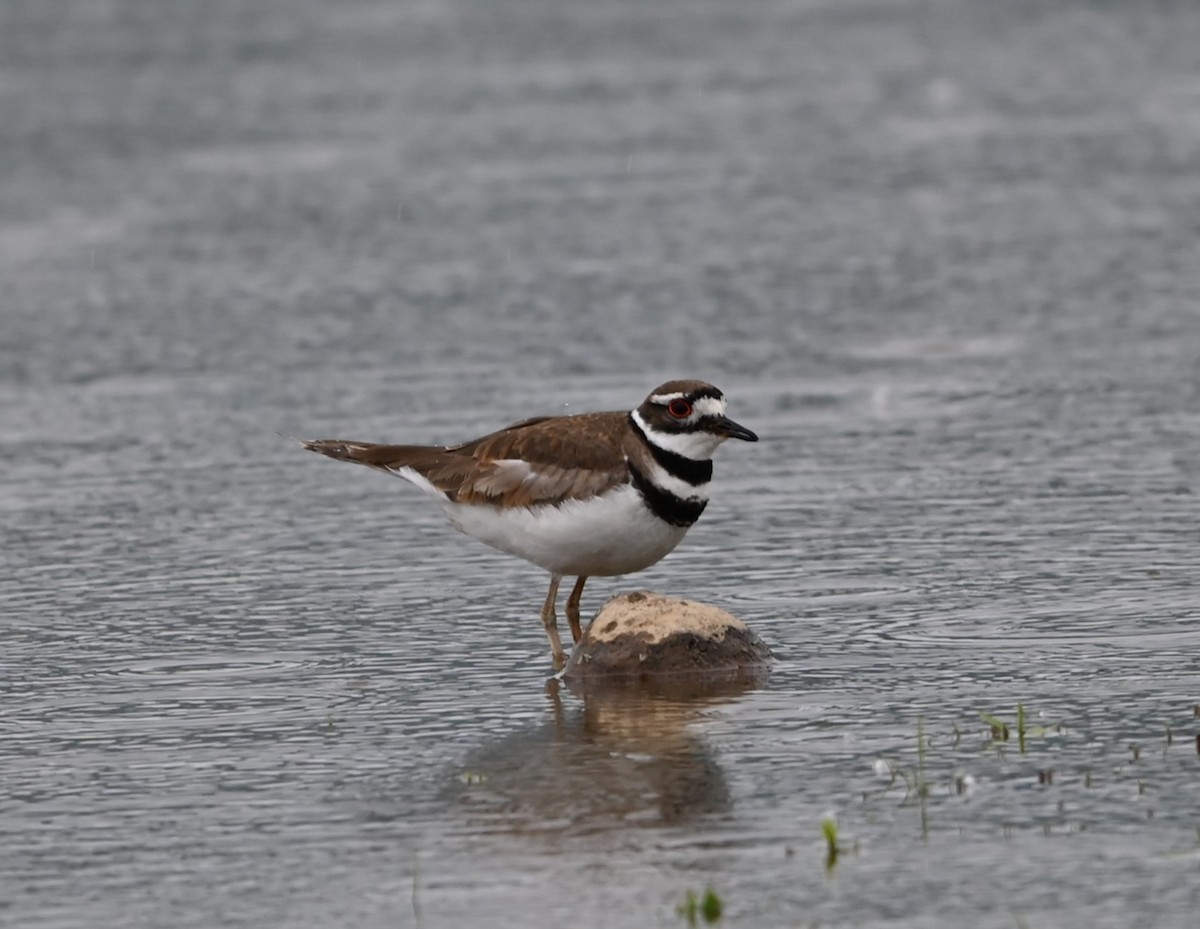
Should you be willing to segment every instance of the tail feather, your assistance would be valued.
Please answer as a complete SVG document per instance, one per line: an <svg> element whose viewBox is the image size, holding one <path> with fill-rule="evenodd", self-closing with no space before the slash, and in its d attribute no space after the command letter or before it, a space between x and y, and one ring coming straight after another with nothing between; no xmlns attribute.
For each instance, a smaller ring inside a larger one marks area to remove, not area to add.
<svg viewBox="0 0 1200 929"><path fill-rule="evenodd" d="M373 449L380 446L367 443L352 442L341 440L323 440L301 440L302 446L307 449L337 460L351 461L361 463L368 463L364 457Z"/></svg>
<svg viewBox="0 0 1200 929"><path fill-rule="evenodd" d="M330 439L302 441L303 447L331 458L389 470L415 466L420 469L444 457L444 450L436 447L420 446L391 445Z"/></svg>
<svg viewBox="0 0 1200 929"><path fill-rule="evenodd" d="M402 478L416 485L443 503L462 479L447 484L437 479L436 472L445 466L450 459L444 447L389 445L338 440L301 440L302 447L337 460L361 464Z"/></svg>

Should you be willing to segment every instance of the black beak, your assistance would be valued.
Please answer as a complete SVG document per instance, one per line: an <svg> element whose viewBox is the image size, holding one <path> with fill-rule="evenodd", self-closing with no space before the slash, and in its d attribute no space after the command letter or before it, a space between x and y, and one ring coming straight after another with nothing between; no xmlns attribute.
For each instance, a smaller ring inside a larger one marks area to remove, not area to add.
<svg viewBox="0 0 1200 929"><path fill-rule="evenodd" d="M721 416L714 421L711 426L711 431L718 435L722 435L728 438L733 438L751 442L758 442L758 435L725 416Z"/></svg>

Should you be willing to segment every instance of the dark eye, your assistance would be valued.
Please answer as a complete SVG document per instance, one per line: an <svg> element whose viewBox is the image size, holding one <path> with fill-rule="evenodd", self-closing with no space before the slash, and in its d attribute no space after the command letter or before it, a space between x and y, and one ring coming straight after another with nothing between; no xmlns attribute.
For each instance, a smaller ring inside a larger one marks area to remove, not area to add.
<svg viewBox="0 0 1200 929"><path fill-rule="evenodd" d="M691 403L683 399L674 399L668 404L667 409L669 413L673 418L680 419L685 419L691 415L693 408Z"/></svg>

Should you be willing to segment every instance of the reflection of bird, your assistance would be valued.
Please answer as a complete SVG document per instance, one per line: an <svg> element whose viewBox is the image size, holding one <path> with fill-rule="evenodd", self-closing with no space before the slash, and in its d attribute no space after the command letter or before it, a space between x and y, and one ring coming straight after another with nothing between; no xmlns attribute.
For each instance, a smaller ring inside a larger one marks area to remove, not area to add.
<svg viewBox="0 0 1200 929"><path fill-rule="evenodd" d="M676 547L707 505L712 452L729 437L756 442L756 434L727 418L724 394L711 384L693 380L669 382L655 389L636 410L531 419L454 447L373 444L335 440L308 441L304 447L336 459L364 464L403 477L436 498L452 522L465 533L551 571L552 577L541 615L557 666L565 661L554 615L558 586L564 575L578 577L565 608L575 641L580 640L579 602L587 577L628 574L656 563Z"/></svg>
<svg viewBox="0 0 1200 929"><path fill-rule="evenodd" d="M553 677L545 683L551 713L541 722L526 722L468 752L455 766L455 775L441 778L443 796L458 803L470 829L505 840L511 835L559 844L562 838L609 832L626 836L632 828L688 823L729 810L732 795L718 755L707 743L697 719L715 707L731 702L754 687L752 683L727 681L712 689L692 690L684 680L680 696L651 695L641 688L573 689L574 699Z"/></svg>

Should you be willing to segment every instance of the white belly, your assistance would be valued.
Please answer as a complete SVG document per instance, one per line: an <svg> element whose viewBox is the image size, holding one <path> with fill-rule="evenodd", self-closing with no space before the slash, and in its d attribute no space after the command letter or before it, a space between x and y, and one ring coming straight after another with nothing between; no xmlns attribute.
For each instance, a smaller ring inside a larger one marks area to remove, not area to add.
<svg viewBox="0 0 1200 929"><path fill-rule="evenodd" d="M459 529L493 547L518 556L552 572L565 575L611 576L639 571L657 562L676 547L688 529L669 525L651 514L633 485L625 485L603 496L551 506L506 509L487 505L444 505L447 515Z"/></svg>

